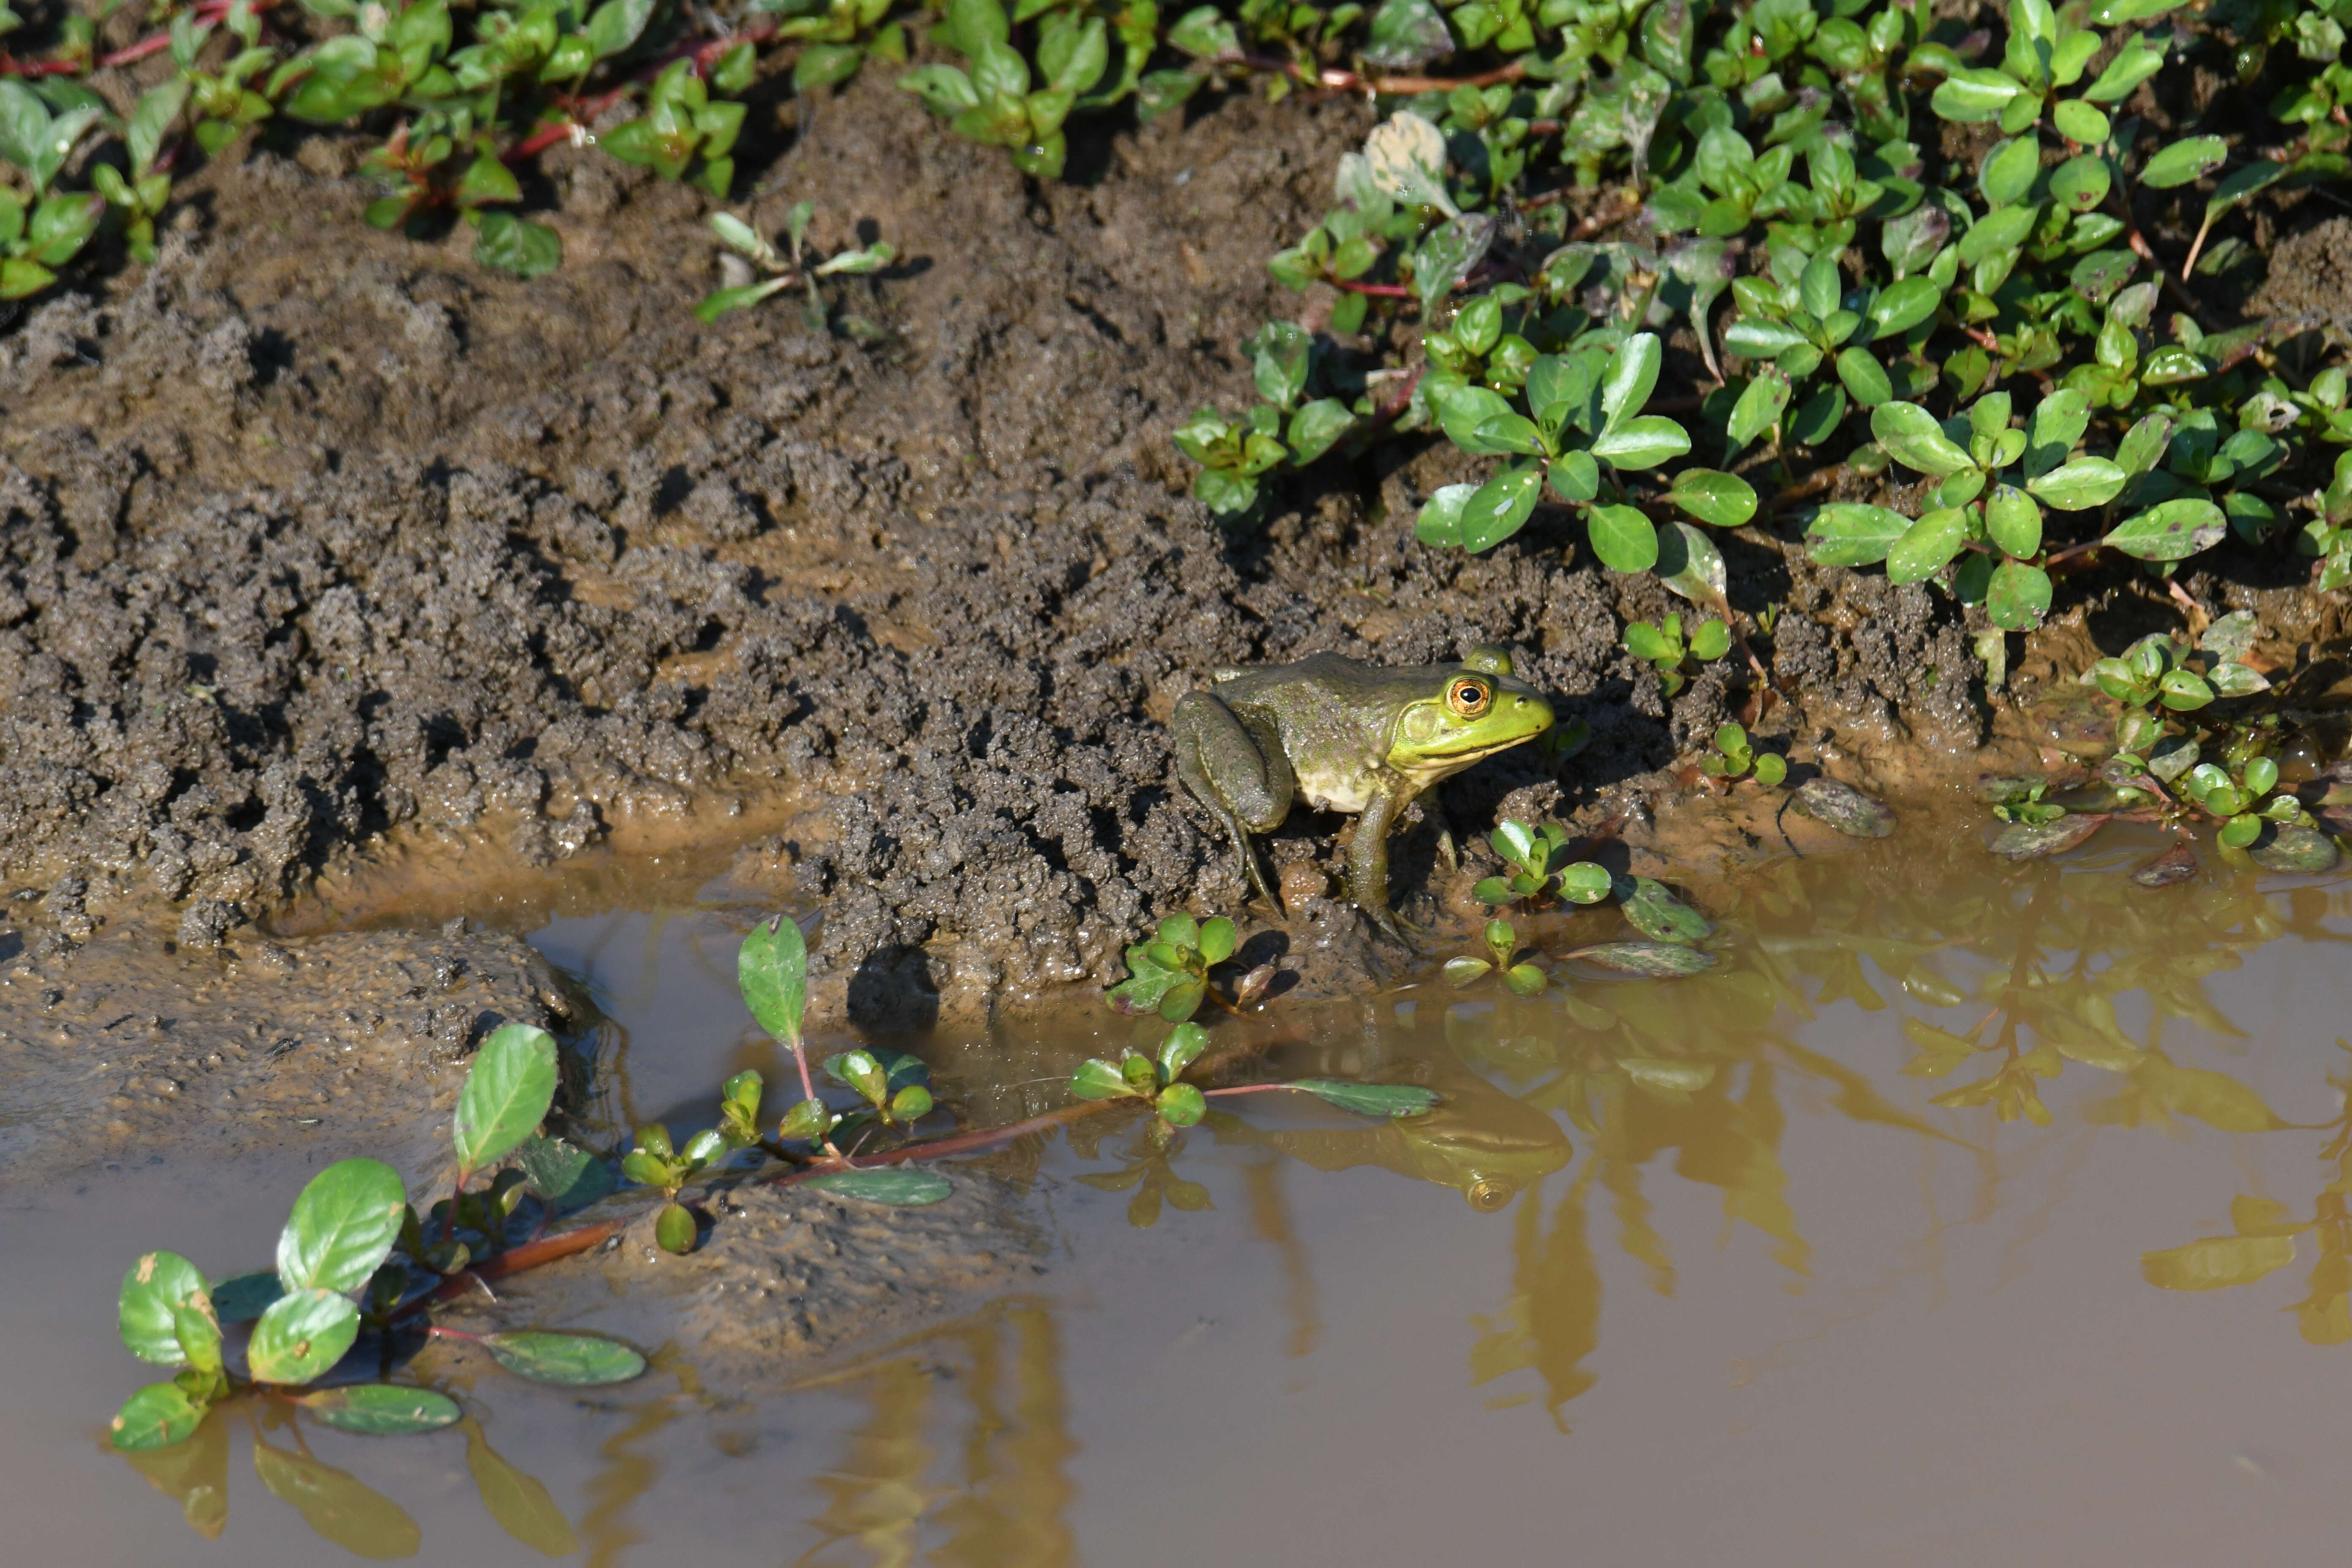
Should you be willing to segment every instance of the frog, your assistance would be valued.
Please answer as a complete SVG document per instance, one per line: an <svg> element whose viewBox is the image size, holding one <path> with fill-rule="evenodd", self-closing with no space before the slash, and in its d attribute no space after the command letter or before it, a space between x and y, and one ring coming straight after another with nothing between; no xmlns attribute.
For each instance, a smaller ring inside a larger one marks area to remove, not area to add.
<svg viewBox="0 0 2352 1568"><path fill-rule="evenodd" d="M1347 859L1346 895L1377 928L1410 949L1413 940L1390 905L1387 840L1419 798L1438 819L1440 853L1449 868L1459 868L1453 837L1433 787L1443 780L1550 729L1556 716L1544 696L1514 677L1511 658L1504 648L1481 645L1451 664L1386 668L1326 651L1286 665L1217 668L1209 687L1186 693L1175 705L1171 725L1178 781L1219 823L1234 844L1250 887L1279 914L1286 915L1249 837L1274 831L1297 801L1358 817Z"/></svg>

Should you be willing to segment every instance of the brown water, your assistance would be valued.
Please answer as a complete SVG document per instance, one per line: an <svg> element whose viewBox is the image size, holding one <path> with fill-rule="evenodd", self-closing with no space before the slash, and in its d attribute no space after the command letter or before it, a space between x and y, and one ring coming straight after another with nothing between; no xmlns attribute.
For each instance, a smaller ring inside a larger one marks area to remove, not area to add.
<svg viewBox="0 0 2352 1568"><path fill-rule="evenodd" d="M732 1560L819 1564L1411 1563L1441 1559L1644 1563L2301 1563L2330 1557L2352 1524L2352 1493L2339 1484L2341 1407L2352 1365L2346 1084L2352 1083L2352 887L2226 872L2158 893L2129 887L2122 839L2057 867L1998 868L1976 847L1902 837L1834 858L1784 862L1712 900L1726 963L1694 981L1580 983L1531 1001L1427 986L1285 1015L1277 1068L1435 1081L1450 1097L1431 1127L1376 1126L1254 1095L1160 1158L1127 1129L1044 1148L1028 1205L1055 1255L1034 1284L776 1394L711 1386L676 1344L642 1382L579 1399L504 1380L457 1387L478 1427L380 1441L218 1418L187 1450L134 1466L100 1447L102 1420L142 1372L113 1341L111 1295L129 1258L164 1242L222 1271L262 1260L303 1167L220 1170L181 1159L6 1196L0 1224L10 1283L0 1296L0 1487L15 1562L313 1563L360 1554L451 1563L657 1563L717 1549ZM607 1113L695 1124L725 1071L773 1063L732 995L733 945L754 912L720 885L666 909L557 914L533 938L598 997ZM1133 1025L1092 1014L929 1047L945 1084L992 1115L1054 1101L1049 1076L1131 1037ZM1982 1051L1962 1061L1913 1045L1906 1020L1965 1032L1999 1005ZM659 1344L658 1302L617 1300L582 1321ZM2003 1070L2034 1102L1937 1106L1931 1100ZM1558 946L1610 931L1613 916L1584 912L1550 933Z"/></svg>

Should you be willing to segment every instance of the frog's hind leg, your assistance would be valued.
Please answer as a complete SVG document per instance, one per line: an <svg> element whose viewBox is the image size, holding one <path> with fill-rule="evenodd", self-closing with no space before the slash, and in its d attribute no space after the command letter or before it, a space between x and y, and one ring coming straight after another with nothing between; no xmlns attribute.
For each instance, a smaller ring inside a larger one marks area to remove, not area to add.
<svg viewBox="0 0 2352 1568"><path fill-rule="evenodd" d="M1195 690L1180 699L1171 723L1178 777L1183 787L1221 822L1233 839L1250 886L1278 915L1287 913L1266 876L1249 834L1270 832L1286 817L1295 791L1295 774L1277 749L1270 752L1235 713L1211 692Z"/></svg>

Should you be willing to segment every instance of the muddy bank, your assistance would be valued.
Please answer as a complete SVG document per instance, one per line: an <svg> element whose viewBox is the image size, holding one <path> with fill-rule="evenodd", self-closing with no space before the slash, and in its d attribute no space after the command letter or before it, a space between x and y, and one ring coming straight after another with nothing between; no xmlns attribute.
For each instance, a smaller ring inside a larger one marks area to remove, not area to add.
<svg viewBox="0 0 2352 1568"><path fill-rule="evenodd" d="M488 1031L510 1021L564 1030L578 1023L563 981L532 949L509 936L467 930L462 919L439 931L334 934L279 943L245 931L203 942L194 916L175 931L120 921L95 931L87 911L55 891L44 901L17 899L0 906L0 1075L9 1091L0 1120L0 1177L28 1181L90 1167L310 1150L319 1163L364 1152L388 1161L416 1180L446 1163L448 1120L474 1047Z"/></svg>
<svg viewBox="0 0 2352 1568"><path fill-rule="evenodd" d="M1454 821L1475 835L1496 814L1612 813L1733 710L1729 660L1673 699L1617 646L1621 623L1680 607L1654 583L1604 573L1543 519L1491 556L1468 561L1412 542L1412 510L1462 459L1406 445L1294 482L1258 533L1226 536L1191 499L1165 431L1192 407L1244 395L1244 335L1302 303L1266 280L1261 261L1325 207L1332 161L1367 129L1363 106L1223 100L1087 148L1076 184L1027 183L995 153L943 136L873 72L756 179L761 226L809 198L824 244L878 233L903 259L838 302L887 331L866 347L771 308L698 326L687 306L718 278L688 193L601 158L552 153L549 193L568 264L534 285L488 276L462 253L368 230L333 137L247 149L204 170L158 263L42 305L0 342L0 856L19 888L84 879L90 910L209 908L256 918L385 838L484 840L524 866L573 858L625 823L728 821L730 805L788 785L815 815L751 851L775 898L822 907L820 1007L862 1026L908 1027L1117 977L1118 949L1157 911L1239 904L1235 861L1170 786L1161 721L1214 664L1336 651L1402 664L1503 642L1592 744L1557 772L1517 752L1445 786ZM1924 588L1815 571L1785 540L1726 538L1734 606L1785 612L1759 647L1790 699L1769 723L1826 760L1878 771L1965 756L1999 729L1966 616ZM2174 616L2145 577L2120 573L2092 587L2087 634L2102 647ZM2189 589L2223 605L2262 589L2303 637L2344 630L2251 560ZM1333 863L1336 820L1301 814L1269 847L1276 861ZM1430 836L1416 833L1396 855L1404 911L1433 912ZM1309 923L1336 963L1370 963L1349 912L1333 904Z"/></svg>

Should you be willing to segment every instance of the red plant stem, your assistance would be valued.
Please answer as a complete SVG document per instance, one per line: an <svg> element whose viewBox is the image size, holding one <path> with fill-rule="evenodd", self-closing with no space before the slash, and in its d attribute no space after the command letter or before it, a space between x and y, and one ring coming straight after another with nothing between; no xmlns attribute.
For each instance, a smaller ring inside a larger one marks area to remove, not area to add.
<svg viewBox="0 0 2352 1568"><path fill-rule="evenodd" d="M485 1282L531 1268L599 1246L621 1232L625 1222L616 1218L514 1247L446 1279L430 1294L407 1308L402 1315L411 1315L436 1303L457 1299L478 1282Z"/></svg>
<svg viewBox="0 0 2352 1568"><path fill-rule="evenodd" d="M99 58L97 62L100 68L112 68L131 64L168 48L172 41L171 33L164 31L149 37ZM217 25L225 19L230 7L230 0L201 0L191 14L191 21L196 26ZM61 72L77 68L69 66L53 64L52 70Z"/></svg>
<svg viewBox="0 0 2352 1568"><path fill-rule="evenodd" d="M71 61L58 60L34 62L21 62L9 58L0 58L0 76L12 76L23 78L37 78L56 75L76 74L84 68Z"/></svg>
<svg viewBox="0 0 2352 1568"><path fill-rule="evenodd" d="M565 117L546 124L500 156L511 166L573 136L576 128L587 126L634 87L654 79L669 65L681 58L692 59L696 75L705 75L718 58L740 44L763 42L774 34L776 24L764 23L738 33L677 48L639 70L630 80L593 97L574 101L567 106Z"/></svg>
<svg viewBox="0 0 2352 1568"><path fill-rule="evenodd" d="M427 1331L428 1337L452 1340L468 1343L478 1344L483 1342L480 1337L439 1325L428 1325Z"/></svg>

